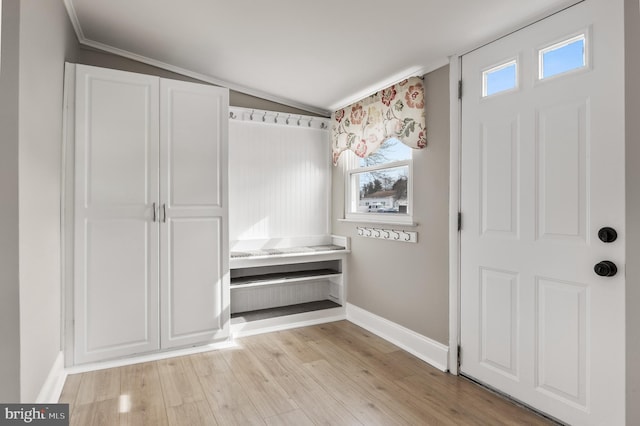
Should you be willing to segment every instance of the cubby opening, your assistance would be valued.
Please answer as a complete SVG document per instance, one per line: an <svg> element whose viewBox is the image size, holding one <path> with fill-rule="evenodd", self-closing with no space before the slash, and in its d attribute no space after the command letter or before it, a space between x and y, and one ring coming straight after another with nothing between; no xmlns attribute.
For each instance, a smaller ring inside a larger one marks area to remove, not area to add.
<svg viewBox="0 0 640 426"><path fill-rule="evenodd" d="M342 259L297 263L290 263L262 266L237 268L231 270L231 313L232 323L247 322L301 313L334 308L342 306Z"/></svg>

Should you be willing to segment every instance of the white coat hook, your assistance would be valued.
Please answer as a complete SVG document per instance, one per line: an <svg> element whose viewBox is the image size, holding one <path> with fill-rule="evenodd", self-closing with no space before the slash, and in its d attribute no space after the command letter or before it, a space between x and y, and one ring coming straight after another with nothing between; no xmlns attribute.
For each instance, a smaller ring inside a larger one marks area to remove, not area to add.
<svg viewBox="0 0 640 426"><path fill-rule="evenodd" d="M313 118L312 116L309 120L308 125L308 127L311 127L312 122Z"/></svg>
<svg viewBox="0 0 640 426"><path fill-rule="evenodd" d="M267 112L265 112L262 118L262 121L265 122L266 120L266 118Z"/></svg>
<svg viewBox="0 0 640 426"><path fill-rule="evenodd" d="M291 115L289 115L286 120L286 123L287 125L291 123L290 122Z"/></svg>
<svg viewBox="0 0 640 426"><path fill-rule="evenodd" d="M250 119L252 122L254 114L255 110L252 110L251 114L250 115Z"/></svg>
<svg viewBox="0 0 640 426"><path fill-rule="evenodd" d="M279 113L277 113L274 119L274 123L277 123L279 115Z"/></svg>

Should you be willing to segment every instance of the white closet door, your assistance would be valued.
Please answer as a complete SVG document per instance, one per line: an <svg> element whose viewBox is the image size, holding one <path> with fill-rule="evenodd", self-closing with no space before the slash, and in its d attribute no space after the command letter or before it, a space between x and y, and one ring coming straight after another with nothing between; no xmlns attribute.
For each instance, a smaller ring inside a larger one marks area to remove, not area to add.
<svg viewBox="0 0 640 426"><path fill-rule="evenodd" d="M228 89L169 80L161 80L161 162L161 257L161 342L163 348L177 347L226 338L229 332L229 304L227 196L227 163Z"/></svg>
<svg viewBox="0 0 640 426"><path fill-rule="evenodd" d="M159 349L158 310L158 226L153 221L153 202L157 203L159 190L158 173L158 92L159 78L106 69L78 65L76 69L76 123L75 154L76 159L74 296L75 302L75 363L83 363L150 351Z"/></svg>

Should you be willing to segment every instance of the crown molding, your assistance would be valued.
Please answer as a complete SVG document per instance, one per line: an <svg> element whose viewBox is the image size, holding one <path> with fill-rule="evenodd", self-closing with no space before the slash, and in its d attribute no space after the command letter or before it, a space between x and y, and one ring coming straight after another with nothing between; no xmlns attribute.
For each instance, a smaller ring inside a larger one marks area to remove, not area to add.
<svg viewBox="0 0 640 426"><path fill-rule="evenodd" d="M422 76L450 63L448 58L443 58L433 62L426 66L417 66L409 68L375 83L358 92L340 100L333 104L329 108L332 112L348 106L378 92L379 91L396 84L408 78L416 76Z"/></svg>
<svg viewBox="0 0 640 426"><path fill-rule="evenodd" d="M179 74L218 86L225 87L231 90L309 112L326 117L330 116L331 111L296 101L246 86L231 82L208 75L192 71L122 49L89 39L85 36L75 10L72 0L63 0L79 43L82 45L94 48L152 66Z"/></svg>

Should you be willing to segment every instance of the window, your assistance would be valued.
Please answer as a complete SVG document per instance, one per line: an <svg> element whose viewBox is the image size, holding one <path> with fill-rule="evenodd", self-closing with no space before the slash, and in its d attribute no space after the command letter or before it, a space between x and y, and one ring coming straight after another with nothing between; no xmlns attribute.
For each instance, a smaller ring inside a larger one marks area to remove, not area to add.
<svg viewBox="0 0 640 426"><path fill-rule="evenodd" d="M412 182L411 178L412 156L412 149L395 138L390 138L377 151L366 158L359 158L350 151L348 159L346 202L346 219L387 223L408 224L412 222Z"/></svg>
<svg viewBox="0 0 640 426"><path fill-rule="evenodd" d="M483 83L483 97L486 97L503 92L516 89L517 87L517 62L515 59L487 70L482 73Z"/></svg>
<svg viewBox="0 0 640 426"><path fill-rule="evenodd" d="M579 35L539 50L538 53L538 61L539 65L538 76L540 80L587 67L586 44L586 34Z"/></svg>

